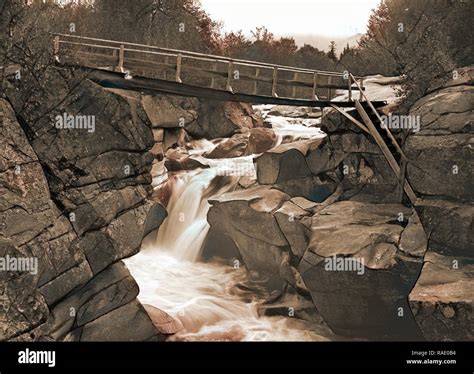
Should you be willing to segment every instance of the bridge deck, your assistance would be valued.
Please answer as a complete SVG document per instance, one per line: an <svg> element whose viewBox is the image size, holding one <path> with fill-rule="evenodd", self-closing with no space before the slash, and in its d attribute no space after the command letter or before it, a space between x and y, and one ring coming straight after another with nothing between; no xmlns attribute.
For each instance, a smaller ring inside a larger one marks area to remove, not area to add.
<svg viewBox="0 0 474 374"><path fill-rule="evenodd" d="M95 70L91 76L93 80L107 87L112 87L208 98L230 101L239 101L260 104L274 104L315 107L327 107L334 103L332 99L340 90L349 91L349 101L336 103L341 107L355 107L352 98L354 92L359 91L362 101L363 79L347 73L331 72L264 63L159 47L63 34L54 34L54 53L61 63L91 68ZM373 103L379 107L383 102Z"/></svg>

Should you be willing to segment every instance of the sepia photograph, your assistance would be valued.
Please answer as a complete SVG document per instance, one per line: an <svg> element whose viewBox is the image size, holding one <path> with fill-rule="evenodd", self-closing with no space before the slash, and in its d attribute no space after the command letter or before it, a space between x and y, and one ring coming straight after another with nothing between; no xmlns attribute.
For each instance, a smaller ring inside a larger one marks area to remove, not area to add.
<svg viewBox="0 0 474 374"><path fill-rule="evenodd" d="M0 0L0 373L122 369L135 372L172 368L233 369L304 368L323 373L364 369L471 373L474 369L474 86L473 0Z"/></svg>

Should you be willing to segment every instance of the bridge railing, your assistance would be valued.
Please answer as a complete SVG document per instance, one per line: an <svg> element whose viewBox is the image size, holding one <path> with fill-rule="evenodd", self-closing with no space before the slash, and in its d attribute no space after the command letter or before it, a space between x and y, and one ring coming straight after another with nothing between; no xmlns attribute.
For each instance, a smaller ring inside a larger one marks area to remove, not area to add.
<svg viewBox="0 0 474 374"><path fill-rule="evenodd" d="M353 91L360 91L362 100L363 82L362 77L355 77L348 72L343 73L294 67L232 58L214 55L139 44L64 34L53 34L53 43L54 53L61 62L98 69L128 72L132 75L178 82L201 87L259 96L268 96L310 100L331 100L339 90L349 91L348 99L352 101Z"/></svg>

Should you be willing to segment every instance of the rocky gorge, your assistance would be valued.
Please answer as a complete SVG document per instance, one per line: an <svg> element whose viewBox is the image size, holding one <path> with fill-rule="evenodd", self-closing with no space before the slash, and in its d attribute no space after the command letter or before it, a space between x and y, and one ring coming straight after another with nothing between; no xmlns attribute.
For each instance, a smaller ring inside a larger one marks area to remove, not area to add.
<svg viewBox="0 0 474 374"><path fill-rule="evenodd" d="M0 258L7 255L38 258L38 273L0 272L0 340L120 341L212 340L472 340L474 293L472 175L473 128L472 123L472 68L463 69L460 77L417 101L409 113L420 118L421 130L415 133L396 132L409 159L407 177L419 199L414 207L396 200L398 182L377 144L335 110L261 106L103 88L88 79L87 72L56 68L51 71L49 94L35 100L21 95L11 80L0 100L1 133L0 174ZM95 117L95 132L80 129L57 129L53 118L64 113ZM393 95L396 80L379 77L367 78L367 95ZM383 111L393 111L391 103Z"/></svg>

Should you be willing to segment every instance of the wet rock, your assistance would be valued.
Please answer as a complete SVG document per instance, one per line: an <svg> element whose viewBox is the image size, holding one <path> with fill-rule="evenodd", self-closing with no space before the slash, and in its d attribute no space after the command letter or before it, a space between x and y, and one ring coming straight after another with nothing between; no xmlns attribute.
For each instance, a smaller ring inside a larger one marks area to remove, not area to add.
<svg viewBox="0 0 474 374"><path fill-rule="evenodd" d="M305 157L310 151L316 149L321 143L322 139L315 139L283 144L266 152L261 156L257 158L257 170L258 180L260 184L274 184L290 180L311 176L311 172L306 162Z"/></svg>
<svg viewBox="0 0 474 374"><path fill-rule="evenodd" d="M231 158L243 156L245 154L249 144L249 139L248 134L238 134L233 136L229 139L222 142L217 145L211 152L206 155L206 158L214 159L225 158Z"/></svg>
<svg viewBox="0 0 474 374"><path fill-rule="evenodd" d="M223 158L231 158L262 153L270 149L276 141L276 136L273 130L265 128L254 128L242 134L237 134L226 140L218 144L210 153L205 156L208 158L214 159Z"/></svg>
<svg viewBox="0 0 474 374"><path fill-rule="evenodd" d="M180 321L172 317L165 312L157 308L150 305L143 305L145 309L152 321L154 325L161 334L166 335L170 335L175 334L180 331L184 328Z"/></svg>
<svg viewBox="0 0 474 374"><path fill-rule="evenodd" d="M474 337L474 290L474 266L470 258L444 256L430 250L426 256L421 274L414 288L409 295L409 301L416 321L426 339L430 341L472 341Z"/></svg>
<svg viewBox="0 0 474 374"><path fill-rule="evenodd" d="M382 339L418 339L416 326L407 305L407 296L414 285L420 272L427 243L423 229L415 212L401 205L393 204L373 204L345 201L330 205L317 213L312 217L310 242L298 269L317 309L334 332L341 335Z"/></svg>
<svg viewBox="0 0 474 374"><path fill-rule="evenodd" d="M157 340L164 340L164 337L159 336L156 328L143 307L137 300L113 310L109 313L94 320L86 324L80 328L80 341L110 341L114 342L129 341L145 341L153 338Z"/></svg>
<svg viewBox="0 0 474 374"><path fill-rule="evenodd" d="M256 271L267 280L267 287L273 290L282 290L286 282L279 274L285 257L289 250L289 244L274 216L275 212L288 200L289 196L277 190L266 187L257 187L225 194L210 201L211 207L208 214L208 220L214 233L232 239L228 244L232 247L224 251L232 251L236 247L247 269Z"/></svg>
<svg viewBox="0 0 474 374"><path fill-rule="evenodd" d="M246 155L259 154L264 152L272 148L276 140L276 136L273 130L265 128L254 128L249 131L250 135L249 136L249 142L248 147L246 151Z"/></svg>
<svg viewBox="0 0 474 374"><path fill-rule="evenodd" d="M263 121L259 115L254 112L250 104L231 102L225 102L210 100L200 101L200 107L198 111L198 119L190 124L186 126L186 130L192 137L199 138L213 139L220 138L229 137L244 129L249 129L263 126Z"/></svg>

